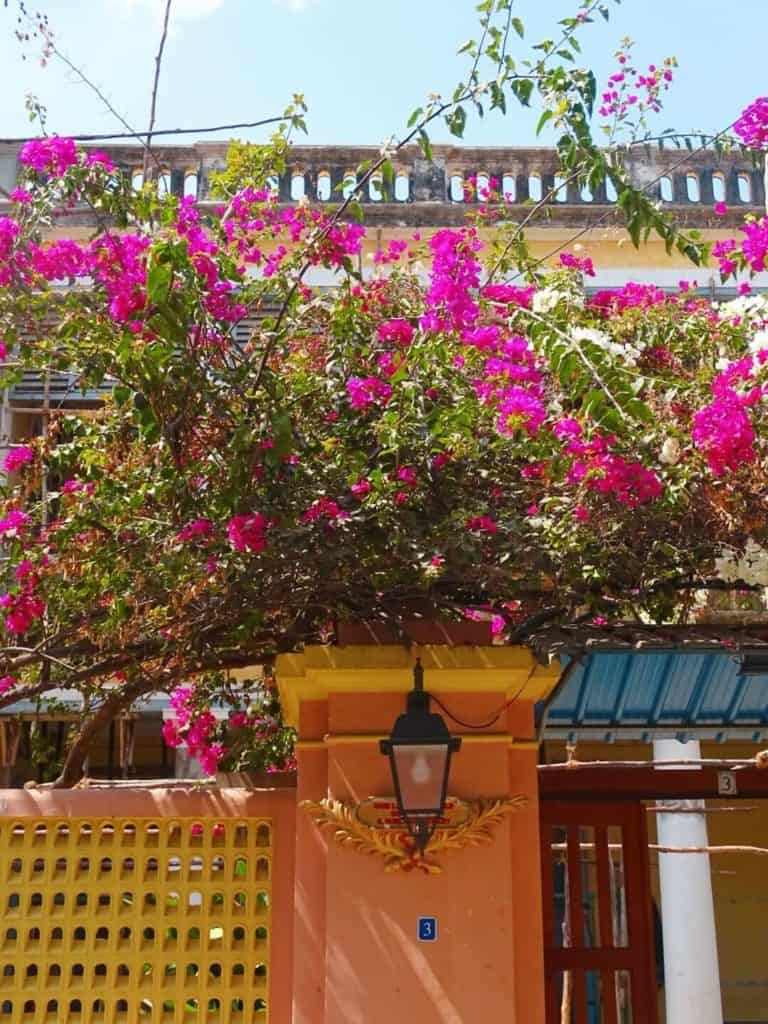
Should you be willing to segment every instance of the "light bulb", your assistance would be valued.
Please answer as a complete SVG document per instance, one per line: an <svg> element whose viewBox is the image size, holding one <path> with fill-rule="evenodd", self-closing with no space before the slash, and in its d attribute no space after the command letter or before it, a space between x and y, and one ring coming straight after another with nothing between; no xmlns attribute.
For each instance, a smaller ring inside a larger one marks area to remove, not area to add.
<svg viewBox="0 0 768 1024"><path fill-rule="evenodd" d="M428 761L424 754L419 754L413 762L410 773L412 782L419 784L423 784L429 781L431 774L431 769Z"/></svg>

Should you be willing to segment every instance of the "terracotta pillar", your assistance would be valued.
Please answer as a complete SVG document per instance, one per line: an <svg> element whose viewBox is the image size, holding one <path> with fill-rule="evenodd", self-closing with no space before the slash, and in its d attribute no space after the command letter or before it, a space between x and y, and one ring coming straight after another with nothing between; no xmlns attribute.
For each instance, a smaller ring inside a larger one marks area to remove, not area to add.
<svg viewBox="0 0 768 1024"><path fill-rule="evenodd" d="M511 814L492 830L492 840L441 855L442 874L385 872L382 858L353 850L319 829L305 812L298 810L296 862L294 1024L390 1024L394 1020L434 1024L502 1021L506 1024L539 1024L544 1016L539 830L533 707L553 686L559 671L535 665L528 649L495 647L385 646L316 647L278 659L277 675L286 714L299 730L299 800L331 797L352 806L371 796L393 795L388 760L379 753L378 743L404 708L417 654L425 670L425 687L466 725L487 722L500 712L494 724L476 730L458 724L435 705L453 733L463 736L463 746L452 762L449 794L463 799L527 797L526 807ZM417 923L420 916L436 917L438 933L435 943L418 942Z"/></svg>

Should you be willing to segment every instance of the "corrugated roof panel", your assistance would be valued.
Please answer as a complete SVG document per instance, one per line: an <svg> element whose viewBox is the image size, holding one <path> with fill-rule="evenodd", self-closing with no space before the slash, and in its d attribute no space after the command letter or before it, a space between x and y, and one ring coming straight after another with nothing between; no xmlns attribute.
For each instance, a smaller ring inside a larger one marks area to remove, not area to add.
<svg viewBox="0 0 768 1024"><path fill-rule="evenodd" d="M730 729L738 729L742 739L744 730L756 727L757 736L768 723L768 676L744 676L740 674L740 661L733 651L690 650L600 651L584 655L548 711L545 735L604 734L610 725L613 739L628 735L650 738L656 733L669 734L670 730L695 736L698 730L726 739Z"/></svg>

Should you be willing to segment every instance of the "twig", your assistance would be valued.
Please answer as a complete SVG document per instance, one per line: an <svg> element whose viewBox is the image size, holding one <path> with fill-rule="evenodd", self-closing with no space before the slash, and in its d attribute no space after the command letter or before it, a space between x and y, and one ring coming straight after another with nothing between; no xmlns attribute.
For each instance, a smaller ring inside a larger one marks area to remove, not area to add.
<svg viewBox="0 0 768 1024"><path fill-rule="evenodd" d="M565 762L538 765L538 771L563 770L574 771L585 768L599 768L614 769L618 768L681 767L691 768L700 767L712 767L726 769L735 769L752 767L768 768L768 751L761 751L752 758L730 759L688 759L666 760L630 761L581 761L573 759Z"/></svg>
<svg viewBox="0 0 768 1024"><path fill-rule="evenodd" d="M608 218L613 211L614 207L612 207L595 220L588 223L580 230L533 263L531 269L541 265L554 256L596 228ZM658 175L639 189L639 193L645 193L683 164L690 162L691 158L704 151L708 148L707 143L690 152L686 152L685 156L665 169ZM736 123L732 123L712 137L707 141L716 142L727 135ZM522 275L518 273L508 280L513 281ZM641 145L643 142L631 144L633 145Z"/></svg>
<svg viewBox="0 0 768 1024"><path fill-rule="evenodd" d="M670 801L670 806L658 805L644 807L647 813L669 814L718 814L716 813L752 812L758 809L756 805L748 806L718 807L688 807L676 804L674 801Z"/></svg>
<svg viewBox="0 0 768 1024"><path fill-rule="evenodd" d="M582 347L576 339L555 326L543 317L538 315L532 310L527 310L527 315L543 324L566 341L576 352L606 396L625 422L628 418L624 410L611 392L595 366L585 353Z"/></svg>
<svg viewBox="0 0 768 1024"><path fill-rule="evenodd" d="M732 845L697 847L672 847L649 844L648 849L661 853L680 854L724 854L745 853L761 855L768 855L768 848L743 845Z"/></svg>
<svg viewBox="0 0 768 1024"><path fill-rule="evenodd" d="M575 170L558 185L553 185L531 209L517 226L514 233L487 274L482 286L485 287L492 283L504 260L523 233L528 224L543 207L547 205L554 196L579 176L582 170Z"/></svg>
<svg viewBox="0 0 768 1024"><path fill-rule="evenodd" d="M722 854L745 853L768 855L768 848L744 845L696 846L663 846L656 844L648 844L647 849L660 853L699 854ZM551 849L556 852L567 853L568 844L564 843L551 843ZM589 842L579 842L580 850L593 850L597 849L597 844ZM608 850L623 850L623 843L608 843Z"/></svg>
<svg viewBox="0 0 768 1024"><path fill-rule="evenodd" d="M142 142L142 136L134 130L125 118L114 106L97 84L93 81L65 54L59 49L55 42L53 34L46 26L44 33L45 42L50 51L54 55L72 71L79 79L85 85L93 92L111 114L126 128L128 136ZM22 12L30 19L26 11L22 6ZM31 138L19 141L32 141ZM12 142L17 140L7 140Z"/></svg>
<svg viewBox="0 0 768 1024"><path fill-rule="evenodd" d="M156 105L160 74L165 43L167 38L169 19L172 0L166 0L162 32L159 47L155 59L155 67L151 99L149 122L145 145L142 171L143 181L146 184L151 148L151 141L156 115Z"/></svg>

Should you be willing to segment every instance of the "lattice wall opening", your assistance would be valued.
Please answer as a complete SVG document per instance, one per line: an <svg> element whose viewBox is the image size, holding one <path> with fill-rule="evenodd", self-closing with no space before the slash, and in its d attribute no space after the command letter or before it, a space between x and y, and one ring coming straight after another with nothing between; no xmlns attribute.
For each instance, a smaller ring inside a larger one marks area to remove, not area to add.
<svg viewBox="0 0 768 1024"><path fill-rule="evenodd" d="M20 819L0 818L0 1024L267 1024L269 1016L270 909L273 839L270 819Z"/></svg>

